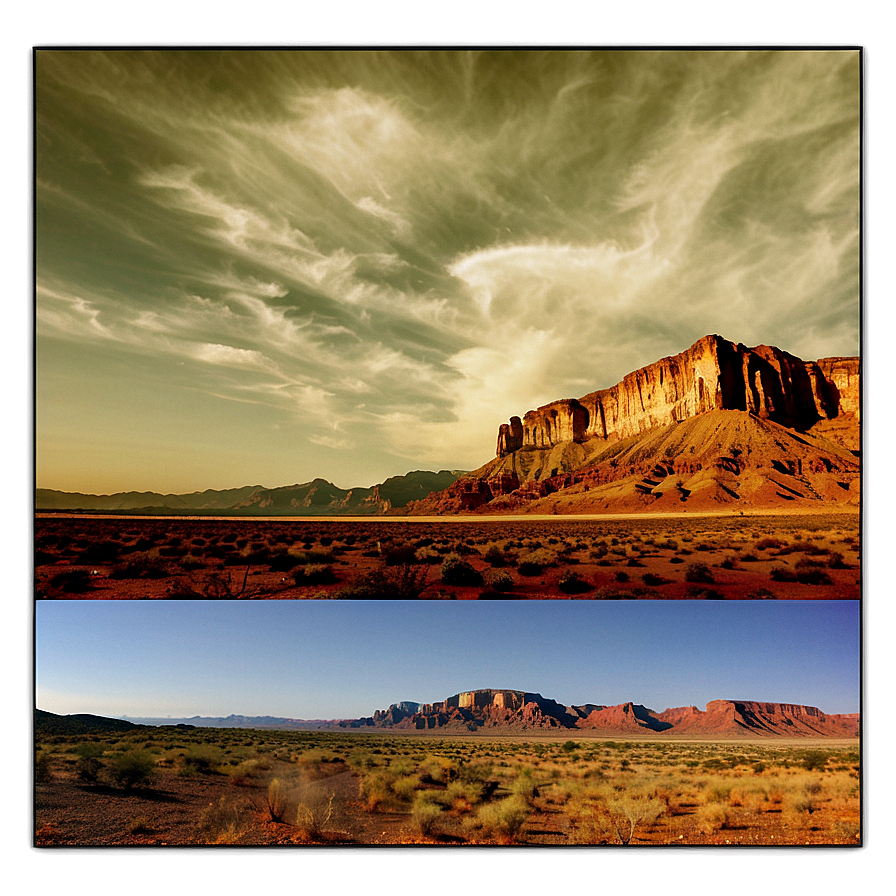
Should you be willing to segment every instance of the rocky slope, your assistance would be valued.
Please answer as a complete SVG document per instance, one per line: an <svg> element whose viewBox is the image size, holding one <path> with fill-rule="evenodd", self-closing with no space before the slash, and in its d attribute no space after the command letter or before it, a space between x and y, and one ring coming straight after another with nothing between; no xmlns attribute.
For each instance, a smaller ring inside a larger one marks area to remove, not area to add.
<svg viewBox="0 0 896 896"><path fill-rule="evenodd" d="M339 727L459 731L590 730L610 735L641 734L770 737L854 737L859 735L859 714L828 715L813 707L790 704L724 700L711 701L703 712L693 707L668 709L660 713L631 702L613 706L590 704L565 706L539 694L513 690L483 689L459 693L441 702L430 704L394 704L389 710L361 719L339 721Z"/></svg>
<svg viewBox="0 0 896 896"><path fill-rule="evenodd" d="M380 484L364 488L341 489L326 480L318 478L306 483L271 489L260 486L249 486L221 491L211 490L186 494L162 494L151 492L127 492L101 496L42 489L36 489L36 510L79 510L99 512L208 513L227 515L305 515L380 514L395 508L402 508L411 501L424 498L432 492L442 490L457 480L464 472L443 470L438 472L414 471L402 476L391 477Z"/></svg>
<svg viewBox="0 0 896 896"><path fill-rule="evenodd" d="M443 490L405 508L407 513L508 512L572 513L733 508L859 504L859 358L831 358L807 362L771 346L748 347L708 335L677 356L662 359L630 374L613 387L549 404L499 426L496 458Z"/></svg>

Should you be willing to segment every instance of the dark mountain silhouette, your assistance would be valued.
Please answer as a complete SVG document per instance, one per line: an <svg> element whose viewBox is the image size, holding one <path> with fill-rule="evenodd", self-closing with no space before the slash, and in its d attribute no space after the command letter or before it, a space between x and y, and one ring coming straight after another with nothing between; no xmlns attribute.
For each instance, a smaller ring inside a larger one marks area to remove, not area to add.
<svg viewBox="0 0 896 896"><path fill-rule="evenodd" d="M163 494L152 492L125 492L108 495L95 495L65 492L48 489L37 489L35 506L38 511L80 511L126 513L250 515L299 515L382 514L394 508L402 508L411 501L423 499L432 492L442 490L458 479L465 471L413 471L403 476L390 477L382 483L366 488L341 489L326 480L318 478L306 483L274 488L251 486L225 490L210 490L186 494Z"/></svg>

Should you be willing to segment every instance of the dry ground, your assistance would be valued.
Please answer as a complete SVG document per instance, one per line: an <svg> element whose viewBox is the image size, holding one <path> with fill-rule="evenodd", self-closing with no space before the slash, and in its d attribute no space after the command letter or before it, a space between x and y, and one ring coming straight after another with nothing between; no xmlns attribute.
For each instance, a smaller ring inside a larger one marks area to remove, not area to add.
<svg viewBox="0 0 896 896"><path fill-rule="evenodd" d="M39 514L35 522L36 595L38 599L237 599L369 598L480 599L608 598L627 599L859 599L861 591L859 516L848 513L589 518L317 519L313 520L107 517Z"/></svg>
<svg viewBox="0 0 896 896"><path fill-rule="evenodd" d="M39 846L106 845L479 844L573 845L860 845L860 772L858 742L828 740L723 742L655 739L611 740L574 734L575 738L412 735L200 729L161 727L120 734L45 737L39 740L35 797L35 841ZM138 754L153 777L128 789L112 784L107 773L118 757Z"/></svg>

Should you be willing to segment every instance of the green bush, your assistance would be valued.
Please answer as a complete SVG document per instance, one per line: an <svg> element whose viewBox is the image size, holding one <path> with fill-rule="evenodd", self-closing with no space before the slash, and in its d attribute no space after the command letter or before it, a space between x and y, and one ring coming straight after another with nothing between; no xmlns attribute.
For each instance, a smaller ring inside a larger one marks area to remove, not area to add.
<svg viewBox="0 0 896 896"><path fill-rule="evenodd" d="M443 812L442 807L430 801L425 793L418 793L414 801L411 812L413 822L421 836L431 836L436 833Z"/></svg>
<svg viewBox="0 0 896 896"><path fill-rule="evenodd" d="M528 815L528 808L525 801L522 797L515 795L498 802L486 804L480 808L476 818L476 825L486 836L497 840L503 843L511 843L515 841Z"/></svg>
<svg viewBox="0 0 896 896"><path fill-rule="evenodd" d="M133 750L115 755L109 761L107 773L112 783L127 790L140 786L147 786L152 782L155 771L155 758L144 750Z"/></svg>

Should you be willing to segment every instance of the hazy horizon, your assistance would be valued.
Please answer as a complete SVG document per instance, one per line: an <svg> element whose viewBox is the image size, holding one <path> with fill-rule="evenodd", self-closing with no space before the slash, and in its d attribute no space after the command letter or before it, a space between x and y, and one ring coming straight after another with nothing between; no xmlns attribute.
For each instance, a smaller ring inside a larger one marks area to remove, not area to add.
<svg viewBox="0 0 896 896"><path fill-rule="evenodd" d="M460 601L456 602L336 601L46 601L36 603L37 707L52 712L159 718L242 714L304 719L358 718L400 701L437 702L463 690L506 688L536 692L565 704L637 702L657 710L727 698L810 705L832 714L859 711L859 607L857 601Z"/></svg>
<svg viewBox="0 0 896 896"><path fill-rule="evenodd" d="M239 51L38 50L36 61L37 485L98 495L130 490L181 493L256 483L272 487L323 477L343 488L372 484L414 469L474 469L492 456L498 424L545 402L610 386L634 369L684 349L709 332L750 345L769 343L806 359L859 353L859 53L845 50Z"/></svg>

